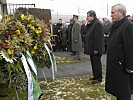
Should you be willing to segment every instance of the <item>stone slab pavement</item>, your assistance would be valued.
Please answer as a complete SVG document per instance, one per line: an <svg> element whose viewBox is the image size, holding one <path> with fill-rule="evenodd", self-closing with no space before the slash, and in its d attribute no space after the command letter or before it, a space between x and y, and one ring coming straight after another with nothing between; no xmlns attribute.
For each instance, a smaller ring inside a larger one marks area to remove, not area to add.
<svg viewBox="0 0 133 100"><path fill-rule="evenodd" d="M88 59L88 61L77 63L73 64L69 64L57 65L57 70L58 70L56 74L56 77L65 77L74 76L89 75L91 76L92 74L91 63L89 57L89 55L84 55L86 54L81 53L81 57L89 58ZM51 69L45 68L44 67L44 72L47 79L51 79L52 77L52 73ZM103 54L102 57L101 62L102 60L103 70L103 74L105 74L106 66L105 68L106 64L106 54ZM54 52L55 55L59 55L70 56L71 53L69 52ZM41 68L38 68L38 78L40 79L44 79L44 76Z"/></svg>

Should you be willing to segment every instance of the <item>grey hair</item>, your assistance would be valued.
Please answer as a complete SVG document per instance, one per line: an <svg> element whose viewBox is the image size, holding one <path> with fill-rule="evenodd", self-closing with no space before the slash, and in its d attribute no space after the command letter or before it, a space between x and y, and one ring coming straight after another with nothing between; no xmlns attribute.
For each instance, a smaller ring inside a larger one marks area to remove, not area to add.
<svg viewBox="0 0 133 100"><path fill-rule="evenodd" d="M119 12L123 13L124 16L126 16L126 11L127 13L126 8L123 4L117 4L111 7L115 7L117 11L121 11Z"/></svg>

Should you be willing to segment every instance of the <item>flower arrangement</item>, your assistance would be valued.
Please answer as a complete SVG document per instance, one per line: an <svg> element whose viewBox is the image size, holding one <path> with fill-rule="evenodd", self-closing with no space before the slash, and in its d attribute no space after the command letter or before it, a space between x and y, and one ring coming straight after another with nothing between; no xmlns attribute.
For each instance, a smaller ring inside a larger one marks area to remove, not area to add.
<svg viewBox="0 0 133 100"><path fill-rule="evenodd" d="M50 67L51 63L50 64L50 59L46 50L44 46L44 42L47 43L49 43L50 39L50 33L45 23L44 22L34 18L33 16L29 15L20 14L17 18L11 17L7 15L4 15L1 23L0 24L0 65L0 79L2 79L4 83L10 87L16 87L17 84L17 88L25 88L27 84L27 82L23 66L21 61L19 58L20 53L26 54L27 49L30 52L33 59L33 60L37 66L38 67L43 67L45 66ZM19 81L17 80L23 80L23 82Z"/></svg>
<svg viewBox="0 0 133 100"><path fill-rule="evenodd" d="M0 75L0 79L4 81L1 81L10 87L15 87L17 85L16 81L19 82L21 82L16 80L19 80L19 77L23 78L24 81L25 79L25 83L23 80L23 83L18 83L20 87L21 88L26 85L27 80L26 82L26 77L24 73L25 73L21 62L19 58L20 53L25 53L29 48L32 44L33 41L30 35L23 24L15 18L13 17L7 16L9 15L4 15L2 21L1 23L0 21Z"/></svg>
<svg viewBox="0 0 133 100"><path fill-rule="evenodd" d="M0 48L3 58L5 58L5 60L10 62L13 63L13 59L14 60L18 57L20 53L25 52L28 48L29 47L32 45L32 41L33 41L31 38L30 34L27 31L24 25L15 18L10 17L6 15L3 18L3 20L0 25Z"/></svg>
<svg viewBox="0 0 133 100"><path fill-rule="evenodd" d="M30 48L31 56L32 54L33 59L37 65L39 67L40 67L40 63L41 63L41 67L48 66L46 67L50 67L51 63L50 64L50 59L46 50L44 47L44 43L49 43L50 39L50 33L47 27L47 26L43 20L40 21L39 19L35 18L31 15L27 15L22 14L18 15L18 18L21 23L25 26L28 32L31 36L33 40L32 44L33 44Z"/></svg>

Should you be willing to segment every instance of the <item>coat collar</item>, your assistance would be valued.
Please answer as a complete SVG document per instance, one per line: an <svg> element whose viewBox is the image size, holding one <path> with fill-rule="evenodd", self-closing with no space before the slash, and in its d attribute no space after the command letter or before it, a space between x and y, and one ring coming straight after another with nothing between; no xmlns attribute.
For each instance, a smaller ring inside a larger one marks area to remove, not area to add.
<svg viewBox="0 0 133 100"><path fill-rule="evenodd" d="M111 28L110 36L111 38L111 36L114 32L115 30L119 28L122 24L123 23L129 19L126 17L122 18L120 21L114 22Z"/></svg>
<svg viewBox="0 0 133 100"><path fill-rule="evenodd" d="M91 26L97 19L98 18L94 18L90 23Z"/></svg>
<svg viewBox="0 0 133 100"><path fill-rule="evenodd" d="M124 21L128 20L127 17L123 17L120 21L114 22L112 27L114 28L118 28Z"/></svg>

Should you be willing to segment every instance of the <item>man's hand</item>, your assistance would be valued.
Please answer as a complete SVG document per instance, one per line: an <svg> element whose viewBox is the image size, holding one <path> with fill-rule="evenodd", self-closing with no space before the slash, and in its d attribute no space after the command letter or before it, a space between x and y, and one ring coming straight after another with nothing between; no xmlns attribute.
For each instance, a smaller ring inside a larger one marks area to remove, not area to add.
<svg viewBox="0 0 133 100"><path fill-rule="evenodd" d="M94 50L94 54L98 54L98 51L96 50Z"/></svg>
<svg viewBox="0 0 133 100"><path fill-rule="evenodd" d="M60 31L61 30L58 30L58 34Z"/></svg>
<svg viewBox="0 0 133 100"><path fill-rule="evenodd" d="M133 70L130 70L126 69L127 72L131 74L133 74Z"/></svg>
<svg viewBox="0 0 133 100"><path fill-rule="evenodd" d="M74 40L75 43L77 43L77 40Z"/></svg>

